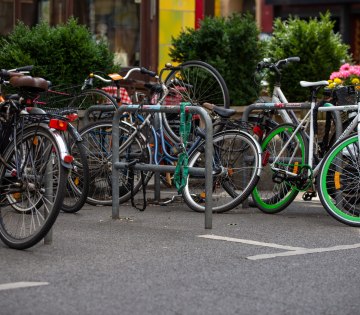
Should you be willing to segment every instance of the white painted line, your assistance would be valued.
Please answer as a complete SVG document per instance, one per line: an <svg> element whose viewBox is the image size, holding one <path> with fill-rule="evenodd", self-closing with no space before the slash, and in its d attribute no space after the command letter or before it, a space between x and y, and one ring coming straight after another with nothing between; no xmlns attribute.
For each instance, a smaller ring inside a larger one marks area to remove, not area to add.
<svg viewBox="0 0 360 315"><path fill-rule="evenodd" d="M0 284L0 291L2 290L6 290L13 289L29 287L38 286L48 285L50 283L46 282L13 282L15 283Z"/></svg>
<svg viewBox="0 0 360 315"><path fill-rule="evenodd" d="M282 257L298 255L311 254L316 253L327 252L343 250L360 248L360 244L358 243L359 244L347 245L341 245L332 247L324 248L303 249L301 250L283 252L279 253L269 254L256 255L247 257L247 259L252 260L257 260L273 258L278 257Z"/></svg>
<svg viewBox="0 0 360 315"><path fill-rule="evenodd" d="M260 242L251 240L242 239L212 235L198 235L198 237L200 237L210 239L226 241L233 242L241 243L251 245L261 246L287 250L291 251L306 250L306 248L301 247L297 247L287 246L271 243Z"/></svg>

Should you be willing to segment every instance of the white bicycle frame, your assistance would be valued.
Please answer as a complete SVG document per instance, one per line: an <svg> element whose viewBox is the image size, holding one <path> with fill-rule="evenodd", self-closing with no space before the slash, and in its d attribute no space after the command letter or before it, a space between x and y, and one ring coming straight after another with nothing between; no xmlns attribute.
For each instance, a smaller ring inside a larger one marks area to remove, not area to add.
<svg viewBox="0 0 360 315"><path fill-rule="evenodd" d="M314 147L315 143L314 138L314 129L313 125L314 119L314 110L316 103L312 100L310 109L302 120L298 124L292 134L271 164L271 168L276 171L280 171L286 173L287 175L295 177L297 174L277 168L274 166L277 162L282 154L291 142L295 137L297 133L300 129L306 129L310 122L309 145L309 149L307 159L310 170L312 170L315 178L318 173L320 168L321 162L313 169ZM335 111L348 111L357 110L357 115L353 119L349 125L338 138L335 143L339 142L347 136L351 134L351 132L357 128L358 140L358 144L360 145L360 101L357 105L330 106L319 107L321 108L317 109L322 112ZM297 145L296 150L299 146L299 143L296 139ZM286 112L284 109L279 112ZM286 117L286 115L282 115L282 117ZM290 159L294 159L293 155Z"/></svg>

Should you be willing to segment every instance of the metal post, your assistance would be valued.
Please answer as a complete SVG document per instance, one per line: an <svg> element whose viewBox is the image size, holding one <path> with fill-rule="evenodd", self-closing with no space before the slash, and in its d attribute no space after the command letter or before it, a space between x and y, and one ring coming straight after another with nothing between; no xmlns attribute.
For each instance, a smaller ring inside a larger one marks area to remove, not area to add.
<svg viewBox="0 0 360 315"><path fill-rule="evenodd" d="M119 174L118 169L122 168L126 168L126 164L119 162L119 154L115 154L115 152L119 152L119 136L120 132L119 123L120 118L123 112L134 112L140 109L143 112L155 112L176 113L180 113L180 106L143 105L122 105L115 113L113 118L112 137L113 141L112 148L113 153L112 158L112 196L113 200L112 207L112 215L113 219L119 219ZM206 110L200 107L190 106L185 110L191 113L198 113L203 119L205 123L205 131L206 135L205 142L205 149L206 155L205 164L205 168L195 168L189 167L189 174L194 174L198 172L205 175L205 229L212 229L212 184L213 180L212 176L213 136L212 122ZM150 170L158 172L168 171L173 173L176 167L172 166L140 164L134 166L134 169Z"/></svg>
<svg viewBox="0 0 360 315"><path fill-rule="evenodd" d="M155 172L154 175L154 201L156 202L160 202L160 174L159 172ZM153 121L155 131L159 131L158 130L160 127L160 119L158 114L154 115L154 123Z"/></svg>
<svg viewBox="0 0 360 315"><path fill-rule="evenodd" d="M47 197L45 201L45 205L43 207L45 208L44 215L46 217L47 217L46 208L51 208L49 207L54 206L50 204L53 203L52 196L53 198L53 187L52 166L52 155L50 155L50 159L47 163L45 173L44 179L45 183L45 194ZM44 244L49 245L52 243L53 237L53 228L51 228L44 238Z"/></svg>

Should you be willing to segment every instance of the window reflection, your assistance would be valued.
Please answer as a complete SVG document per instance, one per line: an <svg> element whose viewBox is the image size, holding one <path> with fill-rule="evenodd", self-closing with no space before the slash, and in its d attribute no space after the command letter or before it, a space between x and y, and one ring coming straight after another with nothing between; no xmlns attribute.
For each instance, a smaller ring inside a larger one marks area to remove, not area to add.
<svg viewBox="0 0 360 315"><path fill-rule="evenodd" d="M116 61L123 66L134 66L139 64L139 57L140 53L139 49L140 31L140 4L135 2L134 0L119 0L115 1L111 0L93 0L92 9L90 13L94 19L90 19L92 26L92 30L98 40L102 39L108 41L111 49L115 54Z"/></svg>

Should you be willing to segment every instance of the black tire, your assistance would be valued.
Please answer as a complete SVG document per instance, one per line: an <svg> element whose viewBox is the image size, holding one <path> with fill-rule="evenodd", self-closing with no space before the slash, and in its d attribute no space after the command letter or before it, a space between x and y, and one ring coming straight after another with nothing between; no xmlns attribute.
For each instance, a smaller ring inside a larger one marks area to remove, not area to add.
<svg viewBox="0 0 360 315"><path fill-rule="evenodd" d="M85 90L73 97L71 101L68 106L70 108L75 108L79 110L87 110L91 107L95 109L98 105L104 106L108 109L105 111L99 110L95 110L90 113L88 119L90 121L96 121L100 119L108 119L112 117L115 111L118 107L116 100L110 95L104 91L99 89L88 89L90 90Z"/></svg>
<svg viewBox="0 0 360 315"><path fill-rule="evenodd" d="M274 172L271 163L278 155L296 128L293 124L281 124L271 131L261 144L263 152L263 169L258 184L252 192L252 198L258 208L265 213L273 214L284 210L296 197L299 191L297 188L286 179L280 182L273 181ZM276 167L282 170L296 173L300 171L302 166L306 164L308 147L305 134L300 130L296 135L296 140L290 143L286 150L280 156ZM295 161L294 164L287 161L289 157L301 159L301 161Z"/></svg>
<svg viewBox="0 0 360 315"><path fill-rule="evenodd" d="M5 244L12 248L19 249L25 249L33 246L43 239L53 225L60 211L64 196L67 178L67 169L62 165L59 149L52 133L46 128L39 126L25 128L18 136L16 143L10 143L3 155L8 167L1 163L0 168L0 237Z"/></svg>
<svg viewBox="0 0 360 315"><path fill-rule="evenodd" d="M346 137L329 150L326 156L323 158L317 180L317 190L323 206L330 215L338 221L350 226L360 227L360 193L359 184L360 174L359 159L360 155L358 134Z"/></svg>
<svg viewBox="0 0 360 315"><path fill-rule="evenodd" d="M213 212L218 213L229 211L238 205L247 198L255 186L259 178L261 165L261 150L255 139L245 132L236 130L229 130L216 134L213 138L214 147L213 164L213 185L212 190ZM205 177L201 175L189 175L187 183L183 191L184 200L191 209L197 212L205 212ZM205 167L206 154L203 143L189 158L189 167Z"/></svg>
<svg viewBox="0 0 360 315"><path fill-rule="evenodd" d="M94 205L112 205L112 142L112 121L105 120L91 123L79 131L83 141L87 156L89 169L90 187L87 199L87 203ZM146 164L152 164L152 156L150 147L146 142L145 136L139 133L131 143L125 152L121 153L120 157L120 161L129 162L138 157ZM130 178L130 174L129 170L122 170L120 178L120 194L119 199L120 203L128 201L131 197ZM134 131L126 123L120 122L121 137L120 138L120 148L122 143ZM134 171L134 182L133 193L135 194L142 186L141 175L139 171ZM147 183L151 176L151 172L145 172L145 183Z"/></svg>
<svg viewBox="0 0 360 315"><path fill-rule="evenodd" d="M77 140L76 135L73 133L77 132L74 128L69 128L67 133L65 136L66 142L67 142L70 154L75 158L72 164L72 168L69 173L65 195L64 201L62 206L62 210L67 213L74 213L80 210L84 205L87 199L90 183L89 170L88 163L85 146L82 141Z"/></svg>
<svg viewBox="0 0 360 315"><path fill-rule="evenodd" d="M230 99L227 86L222 76L214 67L207 63L200 61L186 61L178 66L177 69L170 72L165 80L165 84L169 89L169 94L163 103L165 105L177 105L181 102L189 102L193 105L203 104L205 102L228 108L230 107ZM167 114L163 113L163 122L164 128L171 138L177 142L179 142L179 114ZM199 125L199 119L194 119L194 124Z"/></svg>

